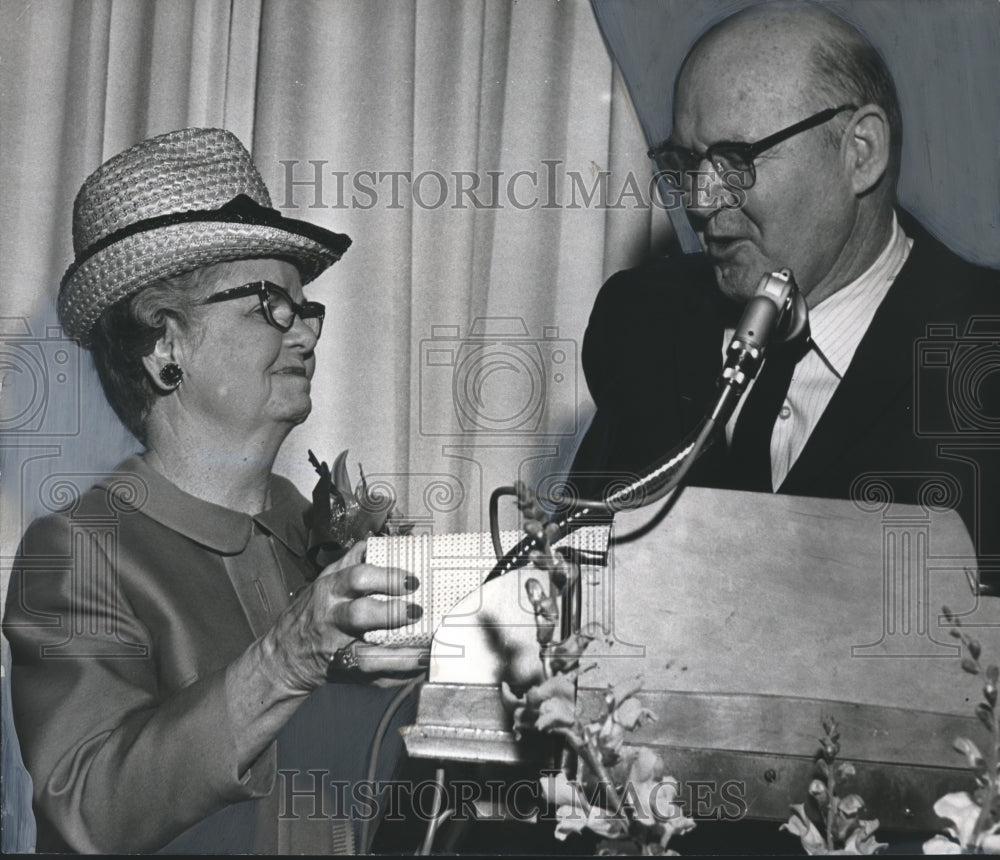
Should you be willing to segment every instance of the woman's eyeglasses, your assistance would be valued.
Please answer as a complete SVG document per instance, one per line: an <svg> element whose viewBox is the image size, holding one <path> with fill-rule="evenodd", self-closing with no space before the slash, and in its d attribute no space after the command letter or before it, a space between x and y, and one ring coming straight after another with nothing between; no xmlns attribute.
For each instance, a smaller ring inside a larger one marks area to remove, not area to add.
<svg viewBox="0 0 1000 860"><path fill-rule="evenodd" d="M268 323L283 333L291 330L297 316L305 323L318 338L321 333L326 307L320 302L308 301L299 304L294 302L289 294L281 287L268 281L261 280L213 294L202 304L210 304L242 298L253 295L258 296L263 314Z"/></svg>
<svg viewBox="0 0 1000 860"><path fill-rule="evenodd" d="M788 127L755 142L738 142L726 141L714 143L703 153L698 153L675 144L668 140L649 150L648 156L654 159L661 170L683 174L695 171L702 161L707 160L721 179L744 190L751 188L756 180L754 159L765 151L794 136L823 124L845 110L855 110L856 106L848 104L826 109Z"/></svg>

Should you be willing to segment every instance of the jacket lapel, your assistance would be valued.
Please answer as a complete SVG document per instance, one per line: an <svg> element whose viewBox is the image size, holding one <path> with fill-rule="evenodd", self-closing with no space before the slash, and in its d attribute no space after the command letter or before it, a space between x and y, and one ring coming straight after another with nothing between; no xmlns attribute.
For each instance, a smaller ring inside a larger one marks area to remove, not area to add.
<svg viewBox="0 0 1000 860"><path fill-rule="evenodd" d="M904 225L914 242L910 255L877 311L845 375L803 450L780 488L780 492L793 493L814 485L823 474L837 469L845 453L872 431L899 396L913 395L915 346L918 339L924 336L927 322L935 320L935 311L944 305L946 294L946 251L922 229L909 222Z"/></svg>

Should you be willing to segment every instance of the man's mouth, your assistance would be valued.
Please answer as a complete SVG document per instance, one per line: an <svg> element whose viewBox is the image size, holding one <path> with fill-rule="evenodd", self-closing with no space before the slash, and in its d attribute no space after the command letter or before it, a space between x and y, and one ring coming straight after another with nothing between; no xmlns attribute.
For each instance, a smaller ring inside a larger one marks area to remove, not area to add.
<svg viewBox="0 0 1000 860"><path fill-rule="evenodd" d="M710 236L706 235L705 240L706 251L711 258L716 259L724 259L735 254L738 250L740 244L746 240L741 237L735 236Z"/></svg>
<svg viewBox="0 0 1000 860"><path fill-rule="evenodd" d="M295 366L290 366L277 371L276 374L283 375L293 375L308 378L308 374L304 366L297 365Z"/></svg>

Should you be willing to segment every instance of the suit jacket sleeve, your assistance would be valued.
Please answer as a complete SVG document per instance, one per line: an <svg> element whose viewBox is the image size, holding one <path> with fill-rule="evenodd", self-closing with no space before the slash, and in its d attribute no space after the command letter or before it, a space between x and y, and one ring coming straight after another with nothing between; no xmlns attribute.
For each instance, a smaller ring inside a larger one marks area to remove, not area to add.
<svg viewBox="0 0 1000 860"><path fill-rule="evenodd" d="M604 284L596 298L583 342L582 363L589 390L598 408L574 458L571 481L580 493L591 498L642 474L650 464L676 447L699 423L710 407L721 362L722 310L714 305L716 290L711 289L711 271L700 254L685 257L656 259L641 267L617 273ZM708 483L717 466L717 451L700 459L690 479Z"/></svg>
<svg viewBox="0 0 1000 860"><path fill-rule="evenodd" d="M245 774L238 774L236 745L227 706L224 669L205 676L165 697L158 689L154 637L132 610L113 573L106 580L65 570L45 570L23 559L70 558L70 527L67 518L57 515L35 522L26 533L11 579L4 628L14 650L13 701L30 704L19 715L18 729L24 757L33 776L36 812L45 816L72 849L82 852L146 851L160 847L184 829L228 804L268 793L274 778L273 746Z"/></svg>

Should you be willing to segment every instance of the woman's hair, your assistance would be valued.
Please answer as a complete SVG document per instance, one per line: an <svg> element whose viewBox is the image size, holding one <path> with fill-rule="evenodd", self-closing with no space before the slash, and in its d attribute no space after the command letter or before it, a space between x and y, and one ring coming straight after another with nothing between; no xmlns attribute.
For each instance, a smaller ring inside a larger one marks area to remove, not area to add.
<svg viewBox="0 0 1000 860"><path fill-rule="evenodd" d="M153 283L140 291L117 302L100 317L93 330L91 351L105 395L118 416L126 426L142 443L146 443L146 422L154 400L165 393L153 385L142 360L152 352L157 341L165 332L167 319L172 318L183 328L190 328L194 324L193 309L209 295L215 284L213 266L208 266Z"/></svg>

